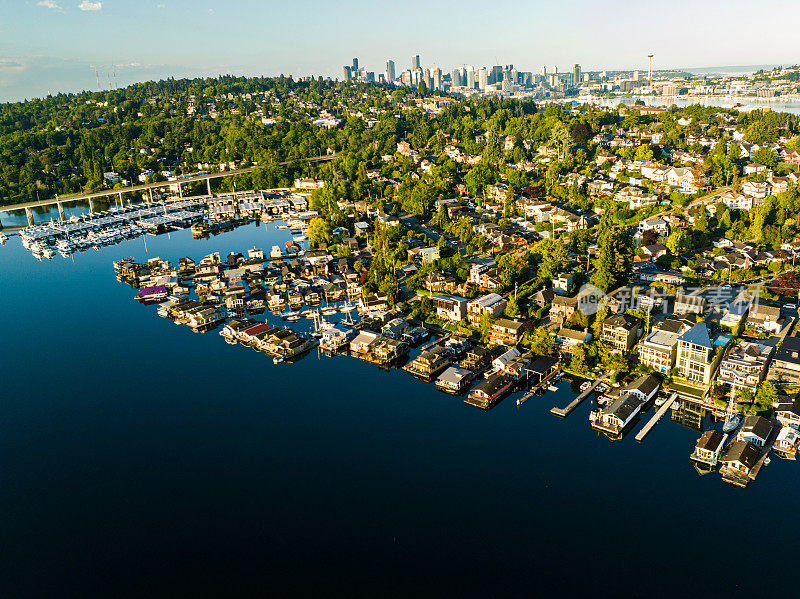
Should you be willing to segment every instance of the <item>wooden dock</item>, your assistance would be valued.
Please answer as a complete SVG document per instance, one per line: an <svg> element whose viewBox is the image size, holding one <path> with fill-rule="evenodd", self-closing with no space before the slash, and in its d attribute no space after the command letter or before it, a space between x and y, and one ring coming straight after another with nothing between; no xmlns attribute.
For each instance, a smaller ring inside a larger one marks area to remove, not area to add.
<svg viewBox="0 0 800 599"><path fill-rule="evenodd" d="M520 406L542 389L549 387L550 383L555 376L562 371L559 369L548 374L547 377L529 389L524 395L517 399L516 404Z"/></svg>
<svg viewBox="0 0 800 599"><path fill-rule="evenodd" d="M653 416L639 432L635 436L635 441L642 442L646 436L655 425L671 407L675 400L674 396L672 394L659 408Z"/></svg>
<svg viewBox="0 0 800 599"><path fill-rule="evenodd" d="M583 392L564 408L554 407L550 410L551 413L560 417L565 418L581 404L594 390L602 381L603 383L605 377L600 377L594 381L590 387L585 391Z"/></svg>
<svg viewBox="0 0 800 599"><path fill-rule="evenodd" d="M760 457L748 474L748 476L751 481L755 480L771 451L780 431L780 425L773 421L773 427L763 449Z"/></svg>

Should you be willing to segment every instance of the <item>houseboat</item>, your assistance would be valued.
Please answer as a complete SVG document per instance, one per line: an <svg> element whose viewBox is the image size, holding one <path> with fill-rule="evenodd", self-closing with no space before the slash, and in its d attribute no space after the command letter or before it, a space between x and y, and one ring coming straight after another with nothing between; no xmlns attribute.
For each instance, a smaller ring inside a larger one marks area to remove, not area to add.
<svg viewBox="0 0 800 599"><path fill-rule="evenodd" d="M450 355L448 351L441 347L436 346L428 350L424 351L416 358L404 367L405 370L413 375L427 380L431 379L446 368L450 363Z"/></svg>
<svg viewBox="0 0 800 599"><path fill-rule="evenodd" d="M467 369L457 366L450 366L437 378L436 383L437 388L445 392L450 393L455 395L459 395L468 389L473 379L473 372Z"/></svg>
<svg viewBox="0 0 800 599"><path fill-rule="evenodd" d="M644 402L636 395L629 393L624 393L612 403L601 410L597 417L592 423L592 428L615 438L620 438L639 414L645 402Z"/></svg>
<svg viewBox="0 0 800 599"><path fill-rule="evenodd" d="M784 459L795 460L798 444L800 444L800 433L794 427L788 426L784 426L780 429L773 447L775 454Z"/></svg>
<svg viewBox="0 0 800 599"><path fill-rule="evenodd" d="M465 402L471 405L484 409L489 409L506 396L512 387L514 383L513 379L503 374L495 374L488 378L483 380L477 384L469 394Z"/></svg>
<svg viewBox="0 0 800 599"><path fill-rule="evenodd" d="M335 324L321 331L320 346L322 349L335 352L348 344L357 335L357 331L353 327L343 324Z"/></svg>
<svg viewBox="0 0 800 599"><path fill-rule="evenodd" d="M168 295L168 288L164 285L156 285L141 288L137 296L140 301L145 302L160 302L166 299Z"/></svg>
<svg viewBox="0 0 800 599"><path fill-rule="evenodd" d="M729 445L720 459L720 472L724 481L735 486L744 487L749 483L749 477L750 473L758 461L760 455L760 451L758 447L748 441L742 439L738 439Z"/></svg>
<svg viewBox="0 0 800 599"><path fill-rule="evenodd" d="M690 457L693 462L711 469L716 467L726 440L728 435L716 430L706 430L697 443Z"/></svg>

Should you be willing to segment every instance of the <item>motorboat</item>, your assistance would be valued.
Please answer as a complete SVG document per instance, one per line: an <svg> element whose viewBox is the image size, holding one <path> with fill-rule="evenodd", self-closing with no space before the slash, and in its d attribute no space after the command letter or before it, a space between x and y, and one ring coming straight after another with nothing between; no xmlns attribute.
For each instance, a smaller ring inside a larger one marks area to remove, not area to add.
<svg viewBox="0 0 800 599"><path fill-rule="evenodd" d="M589 421L591 422L595 422L599 417L602 410L600 409L595 409L590 412L589 417Z"/></svg>

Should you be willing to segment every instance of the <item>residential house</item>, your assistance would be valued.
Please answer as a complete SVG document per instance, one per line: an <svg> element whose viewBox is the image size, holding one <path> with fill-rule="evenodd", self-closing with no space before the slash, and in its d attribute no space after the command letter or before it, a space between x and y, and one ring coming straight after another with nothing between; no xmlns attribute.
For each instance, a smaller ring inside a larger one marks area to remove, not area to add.
<svg viewBox="0 0 800 599"><path fill-rule="evenodd" d="M578 308L578 297L569 297L555 296L552 300L549 315L551 320L556 320L560 319L563 322L567 321L574 313Z"/></svg>
<svg viewBox="0 0 800 599"><path fill-rule="evenodd" d="M470 370L457 366L450 366L437 378L436 383L437 388L446 392L454 394L460 394L468 388L474 377L474 373Z"/></svg>
<svg viewBox="0 0 800 599"><path fill-rule="evenodd" d="M742 210L749 211L753 206L753 198L734 191L728 191L721 196L720 200L728 209L735 210Z"/></svg>
<svg viewBox="0 0 800 599"><path fill-rule="evenodd" d="M503 297L496 293L491 293L472 300L467 304L467 313L470 324L475 327L479 326L483 315L488 314L494 317L499 316L506 309L507 301Z"/></svg>
<svg viewBox="0 0 800 599"><path fill-rule="evenodd" d="M706 303L706 299L700 296L688 295L678 292L675 299L674 306L674 313L678 315L693 314L702 315L705 311Z"/></svg>
<svg viewBox="0 0 800 599"><path fill-rule="evenodd" d="M489 334L489 341L497 345L514 346L519 343L526 328L526 324L524 321L502 317L493 322Z"/></svg>
<svg viewBox="0 0 800 599"><path fill-rule="evenodd" d="M759 459L760 455L759 448L745 440L738 439L729 445L720 459L721 467L720 472L725 476L737 478L746 477Z"/></svg>
<svg viewBox="0 0 800 599"><path fill-rule="evenodd" d="M659 235L669 235L669 226L665 220L661 218L656 217L654 218L646 219L641 221L638 226L638 232L643 233L646 231L654 231Z"/></svg>
<svg viewBox="0 0 800 599"><path fill-rule="evenodd" d="M639 344L638 351L638 358L640 363L654 370L663 374L669 374L675 363L677 352L677 343L679 338L683 331L683 326L677 330L667 329L668 330L655 329Z"/></svg>
<svg viewBox="0 0 800 599"><path fill-rule="evenodd" d="M736 438L740 440L746 441L758 447L764 447L769 437L772 430L772 423L767 419L762 416L756 415L747 415L744 420Z"/></svg>
<svg viewBox="0 0 800 599"><path fill-rule="evenodd" d="M503 374L496 374L485 379L477 384L470 393L466 402L470 404L483 409L487 409L491 407L506 395L514 384L513 379Z"/></svg>
<svg viewBox="0 0 800 599"><path fill-rule="evenodd" d="M556 338L561 346L563 351L571 352L574 348L583 343L587 343L591 341L592 337L591 333L587 330L581 331L564 328L560 328L557 334Z"/></svg>
<svg viewBox="0 0 800 599"><path fill-rule="evenodd" d="M784 321L779 307L768 306L758 303L752 306L746 322L747 328L749 328L776 335L781 331Z"/></svg>
<svg viewBox="0 0 800 599"><path fill-rule="evenodd" d="M440 259L440 249L436 246L425 248L419 249L419 255L423 264L428 264Z"/></svg>
<svg viewBox="0 0 800 599"><path fill-rule="evenodd" d="M451 356L447 350L440 346L435 346L430 349L423 352L403 368L403 369L412 374L429 380L450 365Z"/></svg>
<svg viewBox="0 0 800 599"><path fill-rule="evenodd" d="M638 318L625 314L616 314L609 317L603 322L601 340L610 345L616 350L623 353L630 351L636 343L641 333L641 324Z"/></svg>
<svg viewBox="0 0 800 599"><path fill-rule="evenodd" d="M757 386L764 378L770 356L773 351L772 347L756 343L742 342L731 349L723 358L720 364L718 379L720 383L731 386L734 390L745 389L755 393Z"/></svg>
<svg viewBox="0 0 800 599"><path fill-rule="evenodd" d="M791 385L800 385L800 338L794 334L786 337L780 347L775 350L774 356L769 368L767 379L780 384Z"/></svg>
<svg viewBox="0 0 800 599"><path fill-rule="evenodd" d="M448 321L457 322L462 320L467 314L467 300L463 298L452 296L436 295L438 296L431 296L430 299L436 311L438 317Z"/></svg>
<svg viewBox="0 0 800 599"><path fill-rule="evenodd" d="M654 398L658 391L661 385L660 379L655 374L646 374L641 376L623 389L621 393L627 393L635 396L645 403Z"/></svg>
<svg viewBox="0 0 800 599"><path fill-rule="evenodd" d="M640 412L644 403L637 395L622 393L614 402L602 409L598 417L592 424L593 428L614 434L621 434Z"/></svg>
<svg viewBox="0 0 800 599"><path fill-rule="evenodd" d="M792 398L779 402L775 409L775 416L782 426L787 427L792 427L800 431L800 393L796 393Z"/></svg>
<svg viewBox="0 0 800 599"><path fill-rule="evenodd" d="M726 437L722 432L715 430L706 430L697 443L693 452L690 456L692 460L706 464L710 466L716 466L723 448Z"/></svg>
<svg viewBox="0 0 800 599"><path fill-rule="evenodd" d="M676 360L676 366L679 375L692 382L706 385L710 382L715 355L714 347L711 341L706 323L701 321L679 337Z"/></svg>
<svg viewBox="0 0 800 599"><path fill-rule="evenodd" d="M750 196L756 199L763 199L767 197L768 193L768 184L762 181L748 180L742 184L742 192L746 195Z"/></svg>
<svg viewBox="0 0 800 599"><path fill-rule="evenodd" d="M570 272L571 273L561 273L552 279L552 291L561 295L567 295L571 292L575 278L575 274Z"/></svg>

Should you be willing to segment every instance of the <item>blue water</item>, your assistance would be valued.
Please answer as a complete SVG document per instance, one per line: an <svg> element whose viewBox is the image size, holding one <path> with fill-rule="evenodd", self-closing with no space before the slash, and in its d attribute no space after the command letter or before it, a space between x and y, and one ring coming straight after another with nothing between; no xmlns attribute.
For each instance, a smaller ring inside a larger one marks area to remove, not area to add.
<svg viewBox="0 0 800 599"><path fill-rule="evenodd" d="M295 364L274 365L265 355L226 343L214 332L200 336L157 316L154 307L137 304L132 289L115 281L111 260L124 256L170 258L270 246L287 238L287 232L250 225L208 240L192 240L188 231L144 240L37 263L15 237L0 250L0 312L5 316L0 343L0 540L0 594L4 597L104 597L286 595L350 596L505 595L694 596L703 593L766 594L784 588L794 564L795 536L800 519L790 507L799 490L797 464L775 459L746 491L725 486L716 473L699 478L687 458L699 434L665 418L643 443L610 441L589 429L587 402L564 421L548 414L552 405L565 405L574 395L569 383L518 408L512 396L487 414L396 370L386 371L348 357L326 358L313 353Z"/></svg>

